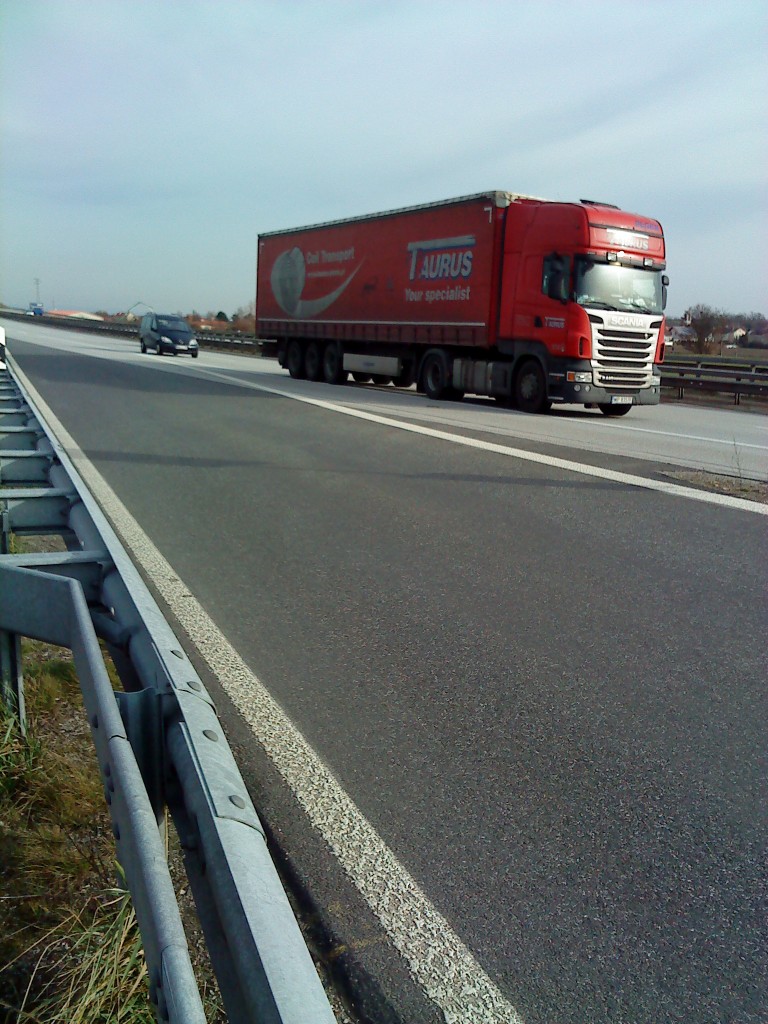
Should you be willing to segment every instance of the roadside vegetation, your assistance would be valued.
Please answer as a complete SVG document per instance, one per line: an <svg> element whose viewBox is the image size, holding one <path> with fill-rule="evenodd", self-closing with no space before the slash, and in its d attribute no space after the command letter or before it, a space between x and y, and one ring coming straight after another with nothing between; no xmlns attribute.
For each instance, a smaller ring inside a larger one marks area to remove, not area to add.
<svg viewBox="0 0 768 1024"><path fill-rule="evenodd" d="M16 718L0 707L0 1020L22 1024L72 1024L121 1021L150 1024L155 1019L149 999L141 942L129 896L120 886L113 839L78 684L69 652L25 639L23 650L28 729L23 736Z"/></svg>

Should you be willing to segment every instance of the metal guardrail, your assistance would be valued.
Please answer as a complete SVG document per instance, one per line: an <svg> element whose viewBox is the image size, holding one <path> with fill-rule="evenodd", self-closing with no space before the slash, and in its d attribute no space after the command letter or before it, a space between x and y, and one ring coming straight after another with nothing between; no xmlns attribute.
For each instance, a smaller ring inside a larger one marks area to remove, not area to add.
<svg viewBox="0 0 768 1024"><path fill-rule="evenodd" d="M24 720L24 698L19 636L26 636L72 649L116 839L117 854L135 907L150 978L150 994L158 1020L178 1024L204 1024L205 1019L166 859L163 837L168 808L180 839L188 880L229 1020L242 1024L331 1024L335 1019L270 856L263 829L236 764L208 693L108 522L9 366L4 368L0 344L0 516L2 523L0 558L0 697ZM10 534L60 534L69 549L61 554L8 554ZM107 643L125 691L113 692L98 640Z"/></svg>
<svg viewBox="0 0 768 1024"><path fill-rule="evenodd" d="M692 357L688 359L671 359L661 364L661 388L673 388L677 390L679 398L683 399L686 389L700 391L733 394L736 405L740 404L741 396L768 397L768 364L738 362L722 358Z"/></svg>
<svg viewBox="0 0 768 1024"><path fill-rule="evenodd" d="M138 337L138 324L122 324L109 321L90 320L71 317L43 315L32 318L21 312L0 309L0 317L21 322L31 322L41 325L93 333L109 334L115 336ZM195 338L203 348L223 348L254 355L261 355L263 342L254 335L233 332L207 331L195 331Z"/></svg>
<svg viewBox="0 0 768 1024"><path fill-rule="evenodd" d="M726 357L689 357L671 356L660 367L662 389L676 389L679 398L684 398L686 390L734 395L735 404L740 404L741 397L768 397L768 363L735 361ZM194 334L202 348L221 348L254 355L276 355L276 343L269 339L261 339L251 335L223 334L205 331ZM44 316L35 318L36 322L47 325L91 332L96 331L118 335L136 335L139 328L128 325ZM0 316L23 321L27 315L0 310Z"/></svg>

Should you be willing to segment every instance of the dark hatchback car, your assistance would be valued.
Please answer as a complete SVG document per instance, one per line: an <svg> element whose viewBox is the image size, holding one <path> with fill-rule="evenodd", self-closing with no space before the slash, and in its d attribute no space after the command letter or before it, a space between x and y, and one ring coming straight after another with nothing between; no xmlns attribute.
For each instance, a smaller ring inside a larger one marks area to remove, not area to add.
<svg viewBox="0 0 768 1024"><path fill-rule="evenodd" d="M169 352L173 354L186 353L190 354L193 358L197 358L199 351L199 346L189 325L179 316L167 314L148 313L142 318L139 330L139 337L142 354L152 349L159 355Z"/></svg>

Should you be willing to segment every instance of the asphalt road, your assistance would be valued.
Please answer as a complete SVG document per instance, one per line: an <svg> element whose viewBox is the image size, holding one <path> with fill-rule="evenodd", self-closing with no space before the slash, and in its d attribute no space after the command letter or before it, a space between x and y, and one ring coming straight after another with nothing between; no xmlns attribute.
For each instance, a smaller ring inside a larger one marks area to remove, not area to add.
<svg viewBox="0 0 768 1024"><path fill-rule="evenodd" d="M587 414L528 418L479 403L454 406L396 393L293 382L259 361L203 355L198 362L144 356L111 339L60 340L8 323L9 347L21 369L247 664L277 700L402 869L465 947L500 997L526 1024L704 1022L751 1024L768 1020L766 709L765 516L631 483L622 472L656 481L685 464L722 465L739 448L752 476L766 476L765 417L726 411L635 410L620 424ZM376 1021L491 1020L471 1011L451 1019L433 991L426 997L389 919L367 914L366 897L351 893L321 840L222 695L223 713L261 810L295 871L318 898L353 970L366 978L368 1015ZM398 420L539 455L540 462L397 427ZM394 423L355 418L275 392L359 408ZM449 972L448 953L438 934L422 956ZM549 456L615 471L615 478L564 468ZM374 886L380 865L372 856L368 870Z"/></svg>

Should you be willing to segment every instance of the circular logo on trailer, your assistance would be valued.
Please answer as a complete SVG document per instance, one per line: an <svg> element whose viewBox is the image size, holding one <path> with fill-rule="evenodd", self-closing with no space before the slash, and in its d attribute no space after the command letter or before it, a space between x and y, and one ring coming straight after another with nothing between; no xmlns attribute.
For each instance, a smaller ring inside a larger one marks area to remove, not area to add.
<svg viewBox="0 0 768 1024"><path fill-rule="evenodd" d="M297 246L292 249L281 253L276 259L271 272L271 285L273 293L280 307L287 313L293 316L297 314L302 292L305 284L306 272L304 255Z"/></svg>
<svg viewBox="0 0 768 1024"><path fill-rule="evenodd" d="M275 260L270 277L271 287L276 300L282 309L290 316L298 318L306 318L314 316L328 309L343 292L352 280L362 264L358 265L339 286L329 293L316 299L301 299L307 276L305 256L299 247L295 247L280 254Z"/></svg>

